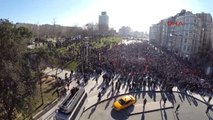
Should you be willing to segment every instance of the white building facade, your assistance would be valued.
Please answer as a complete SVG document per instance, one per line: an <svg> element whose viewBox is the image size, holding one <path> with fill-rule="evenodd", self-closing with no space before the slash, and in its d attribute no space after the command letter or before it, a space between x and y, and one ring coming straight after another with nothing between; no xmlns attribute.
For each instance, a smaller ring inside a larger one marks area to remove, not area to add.
<svg viewBox="0 0 213 120"><path fill-rule="evenodd" d="M212 49L213 47L213 28L211 16L210 14L206 15L201 14L200 16L189 11L183 10L182 11L174 16L162 20L158 23L150 27L150 40L152 43L154 39L155 40L155 44L160 45L160 47L166 48L168 50L173 52L177 55L185 58L189 58L198 54L198 52L202 50L202 48L206 45L211 45ZM171 24L171 23L176 23L172 25Z"/></svg>
<svg viewBox="0 0 213 120"><path fill-rule="evenodd" d="M183 24L183 25L175 27L176 41L175 48L177 52L178 55L184 57L188 58L192 55L197 53L199 50L201 46L200 47L201 40L200 42L201 28L201 21L197 16L190 12L187 12L184 14L176 17L176 21L182 22Z"/></svg>

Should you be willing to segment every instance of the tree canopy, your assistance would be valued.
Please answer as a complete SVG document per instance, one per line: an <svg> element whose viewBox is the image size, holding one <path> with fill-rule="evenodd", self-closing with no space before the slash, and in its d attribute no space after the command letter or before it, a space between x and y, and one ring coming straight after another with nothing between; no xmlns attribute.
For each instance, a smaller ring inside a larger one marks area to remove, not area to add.
<svg viewBox="0 0 213 120"><path fill-rule="evenodd" d="M8 120L15 119L15 114L22 111L22 110L30 105L27 102L27 96L31 95L32 91L33 93L33 88L35 88L35 83L32 79L27 53L27 41L31 38L32 34L32 33L28 31L28 29L21 27L17 28L11 23L7 20L3 19L0 19L0 73L0 119L6 119Z"/></svg>

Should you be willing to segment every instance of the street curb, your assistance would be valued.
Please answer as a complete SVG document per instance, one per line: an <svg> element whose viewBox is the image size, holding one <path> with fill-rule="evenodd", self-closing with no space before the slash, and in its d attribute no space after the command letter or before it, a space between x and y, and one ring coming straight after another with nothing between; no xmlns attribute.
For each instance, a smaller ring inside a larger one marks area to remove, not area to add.
<svg viewBox="0 0 213 120"><path fill-rule="evenodd" d="M57 98L55 99L47 105L45 106L43 110L39 111L36 115L34 115L32 119L35 120L37 120L38 119L48 111L58 103L59 100L60 102L60 98Z"/></svg>
<svg viewBox="0 0 213 120"><path fill-rule="evenodd" d="M132 94L137 93L148 92L163 93L167 93L170 91L139 91L135 92L131 92L117 95L103 100L96 103L92 105L83 111L83 113L95 106L99 104L109 100L120 96ZM186 93L177 91L173 91L173 93L178 93L183 94L197 100L207 105L209 104L205 102L202 102L204 101L197 99L199 98L196 98L193 96Z"/></svg>
<svg viewBox="0 0 213 120"><path fill-rule="evenodd" d="M137 112L129 114L129 116L135 115L143 113L147 113L152 112L163 110L174 108L174 106L170 107L162 108L158 109L150 110L142 112Z"/></svg>

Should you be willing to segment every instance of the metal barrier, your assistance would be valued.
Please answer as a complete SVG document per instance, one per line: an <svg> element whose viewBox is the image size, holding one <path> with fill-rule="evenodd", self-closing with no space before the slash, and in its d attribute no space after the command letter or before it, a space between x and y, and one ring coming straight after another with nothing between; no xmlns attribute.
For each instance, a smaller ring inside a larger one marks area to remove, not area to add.
<svg viewBox="0 0 213 120"><path fill-rule="evenodd" d="M84 104L87 97L87 93L86 93L84 88L80 87L77 92L73 95L69 94L62 103L59 108L56 112L56 114L55 119L58 120L75 120L77 116L78 115L80 110L82 109L83 104Z"/></svg>

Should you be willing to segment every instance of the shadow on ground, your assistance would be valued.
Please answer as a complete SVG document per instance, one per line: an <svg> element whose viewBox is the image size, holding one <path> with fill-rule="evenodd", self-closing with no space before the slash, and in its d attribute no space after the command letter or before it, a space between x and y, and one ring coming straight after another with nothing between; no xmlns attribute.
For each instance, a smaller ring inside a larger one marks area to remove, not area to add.
<svg viewBox="0 0 213 120"><path fill-rule="evenodd" d="M133 112L134 108L134 106L131 106L123 110L119 111L117 111L113 109L111 111L111 115L113 119L120 120L124 120L128 119L130 113Z"/></svg>

